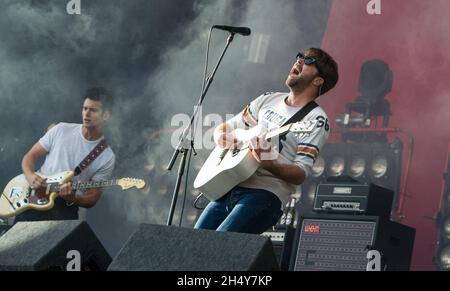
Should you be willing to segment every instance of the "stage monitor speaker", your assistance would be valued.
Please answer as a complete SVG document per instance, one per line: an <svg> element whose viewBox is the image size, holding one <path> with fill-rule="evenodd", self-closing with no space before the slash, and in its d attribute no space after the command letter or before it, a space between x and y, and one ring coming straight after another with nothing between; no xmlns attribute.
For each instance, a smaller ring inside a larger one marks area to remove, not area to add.
<svg viewBox="0 0 450 291"><path fill-rule="evenodd" d="M146 224L141 224L138 228L130 237L114 259L108 269L112 271L218 271L260 271L279 270L270 239L259 235L183 228L177 227Z"/></svg>
<svg viewBox="0 0 450 291"><path fill-rule="evenodd" d="M24 270L28 271L47 270L75 270L87 271L106 270L108 266L111 262L111 258L97 238L86 222L77 220L69 220L67 221L47 221L25 222L18 222L2 236L0 238L0 270Z"/></svg>
<svg viewBox="0 0 450 291"><path fill-rule="evenodd" d="M295 233L295 229L291 226L287 225L288 226L281 226L274 230L269 230L261 234L270 238L272 243L275 255L279 265L281 271L288 271L290 262L293 242Z"/></svg>
<svg viewBox="0 0 450 291"><path fill-rule="evenodd" d="M299 218L296 236L291 260L290 269L295 271L312 270L345 271L365 271L369 262L367 255L370 250L377 250L381 256L378 269L389 271L409 271L415 235L415 229L392 221L373 216L327 215L321 215L311 215Z"/></svg>

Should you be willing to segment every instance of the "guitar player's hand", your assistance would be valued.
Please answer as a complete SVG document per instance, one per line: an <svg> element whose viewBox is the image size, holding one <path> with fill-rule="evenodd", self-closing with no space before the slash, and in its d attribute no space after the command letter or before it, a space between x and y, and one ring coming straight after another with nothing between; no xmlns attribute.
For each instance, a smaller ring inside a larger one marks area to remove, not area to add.
<svg viewBox="0 0 450 291"><path fill-rule="evenodd" d="M35 173L33 173L27 176L26 177L29 183L31 188L35 190L39 188L45 183L46 179L40 176Z"/></svg>
<svg viewBox="0 0 450 291"><path fill-rule="evenodd" d="M71 185L71 182L69 182L61 185L60 188L59 196L68 202L71 203L75 202L76 198L76 194Z"/></svg>
<svg viewBox="0 0 450 291"><path fill-rule="evenodd" d="M272 151L271 143L271 139L270 139L266 141L257 137L255 137L250 141L249 148L252 153L254 158L257 160L261 167L267 170L268 170L273 167L274 161L274 160L271 155L271 149Z"/></svg>
<svg viewBox="0 0 450 291"><path fill-rule="evenodd" d="M218 137L216 141L216 143L219 147L228 149L229 148L230 148L237 144L237 140L234 134L229 132L222 132Z"/></svg>

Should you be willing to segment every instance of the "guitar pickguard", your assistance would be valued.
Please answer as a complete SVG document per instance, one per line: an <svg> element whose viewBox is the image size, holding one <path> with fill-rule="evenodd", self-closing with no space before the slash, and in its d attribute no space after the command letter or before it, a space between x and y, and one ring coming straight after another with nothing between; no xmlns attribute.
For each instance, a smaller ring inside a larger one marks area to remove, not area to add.
<svg viewBox="0 0 450 291"><path fill-rule="evenodd" d="M10 193L8 195L10 199L15 199L19 197L20 197L21 194L23 189L21 188L23 187L12 187Z"/></svg>
<svg viewBox="0 0 450 291"><path fill-rule="evenodd" d="M43 210L47 210L53 207L54 203L53 201L58 194L50 191L49 183L56 184L65 179L70 172L61 172L63 173L56 174L50 177L43 177L47 179L46 187L42 187L36 190L31 189L31 188L23 174L17 176L10 181L5 188L0 199L0 217L9 217L14 216L28 209Z"/></svg>

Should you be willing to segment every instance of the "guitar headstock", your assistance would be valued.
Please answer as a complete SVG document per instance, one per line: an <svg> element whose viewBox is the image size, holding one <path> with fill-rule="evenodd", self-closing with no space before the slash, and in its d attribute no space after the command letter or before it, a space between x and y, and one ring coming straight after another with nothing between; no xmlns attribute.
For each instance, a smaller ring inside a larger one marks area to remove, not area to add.
<svg viewBox="0 0 450 291"><path fill-rule="evenodd" d="M126 190L130 188L135 187L138 189L142 189L145 185L145 181L141 179L129 178L122 178L117 180L117 184L124 190Z"/></svg>
<svg viewBox="0 0 450 291"><path fill-rule="evenodd" d="M311 133L316 126L317 124L317 120L313 120L315 121L302 121L294 123L291 124L290 130L291 132L300 133Z"/></svg>

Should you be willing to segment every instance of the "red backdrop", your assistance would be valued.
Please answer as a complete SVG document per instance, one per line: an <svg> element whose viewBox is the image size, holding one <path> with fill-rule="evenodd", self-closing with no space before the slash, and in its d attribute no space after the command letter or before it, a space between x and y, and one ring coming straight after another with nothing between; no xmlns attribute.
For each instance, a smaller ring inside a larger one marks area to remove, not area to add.
<svg viewBox="0 0 450 291"><path fill-rule="evenodd" d="M416 228L416 238L411 270L433 270L432 259L435 250L436 232L433 218L438 211L450 134L448 127L450 123L450 102L448 97L450 90L450 35L447 31L450 27L450 1L446 0L425 1L421 0L381 0L381 15L369 15L365 9L369 0L338 0L333 3L322 47L336 57L340 70L340 80L336 88L320 99L320 103L324 106L331 120L339 113L344 113L345 104L352 101L359 95L357 88L361 65L367 60L380 59L387 63L393 72L394 78L392 91L387 97L391 104L392 115L390 127L404 128L414 136L415 147L407 187L407 195L404 207L405 219L401 222Z"/></svg>

